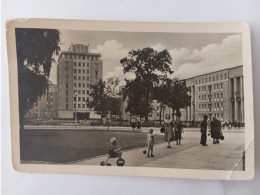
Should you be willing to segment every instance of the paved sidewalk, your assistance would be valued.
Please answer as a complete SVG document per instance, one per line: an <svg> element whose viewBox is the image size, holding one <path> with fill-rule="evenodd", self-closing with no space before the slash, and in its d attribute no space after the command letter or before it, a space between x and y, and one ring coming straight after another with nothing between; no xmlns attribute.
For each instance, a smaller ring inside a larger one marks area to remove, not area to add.
<svg viewBox="0 0 260 195"><path fill-rule="evenodd" d="M244 150L244 133L225 133L225 140L220 143L216 145L212 144L212 139L208 137L208 145L210 146L204 147L199 144L200 137L200 133L191 131L184 134L184 138L181 146L175 145L176 141L172 143L173 148L169 149L166 148L167 144L165 143L159 144L154 146L154 152L155 158L147 158L142 152L144 148L140 148L128 151L123 151L123 157L126 162L125 166L151 167L170 168L200 169L221 170L242 170L242 154ZM74 163L80 165L99 165L101 161L106 161L107 155L99 157L85 160ZM114 166L116 166L116 159L110 159L109 162Z"/></svg>
<svg viewBox="0 0 260 195"><path fill-rule="evenodd" d="M24 128L29 130L33 129L36 130L40 129L53 130L59 129L66 130L71 130L75 129L80 130L108 130L107 126L76 126L78 127L72 126L45 126L29 125L25 125ZM111 131L118 131L116 130L125 131L133 131L131 127L113 126L112 126L108 129ZM160 133L160 128L158 127L142 127L142 131L146 132L150 129L152 128L153 129L155 133ZM225 132L240 132L244 133L244 128L239 128L241 129L234 129L230 130L226 129L222 130ZM183 129L185 130L183 131L198 131L201 129L199 128L192 128L188 127ZM138 130L134 129L136 130L134 131L140 131Z"/></svg>

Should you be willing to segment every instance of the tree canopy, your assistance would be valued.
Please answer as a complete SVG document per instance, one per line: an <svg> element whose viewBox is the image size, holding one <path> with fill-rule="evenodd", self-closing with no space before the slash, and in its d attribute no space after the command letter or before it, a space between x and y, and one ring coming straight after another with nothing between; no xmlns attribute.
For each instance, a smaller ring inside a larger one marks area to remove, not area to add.
<svg viewBox="0 0 260 195"><path fill-rule="evenodd" d="M162 78L164 78L168 74L172 74L173 72L170 67L172 59L171 56L167 50L164 50L159 52L150 47L141 49L133 50L128 53L128 57L121 59L120 62L122 64L124 73L135 73L135 79L126 79L126 83L125 92L128 96L128 103L131 105L127 108L133 115L138 110L142 109L146 123L148 120L148 115L151 111L151 107L153 92L153 87L159 84ZM142 93L135 92L139 90ZM138 111L139 115L142 112Z"/></svg>
<svg viewBox="0 0 260 195"><path fill-rule="evenodd" d="M18 78L19 98L19 102L20 124L23 129L23 117L28 110L35 104L38 98L44 94L50 85L49 76L52 65L55 61L54 56L59 54L60 48L59 44L60 42L60 31L53 29L38 29L20 28L16 28L15 32L16 36L17 57L18 63Z"/></svg>
<svg viewBox="0 0 260 195"><path fill-rule="evenodd" d="M90 99L92 99L88 102L87 103L87 107L94 110L97 114L101 115L101 119L102 121L102 117L110 112L113 115L121 115L121 100L116 89L119 83L119 79L116 77L109 77L106 82L101 80L95 85L91 85Z"/></svg>

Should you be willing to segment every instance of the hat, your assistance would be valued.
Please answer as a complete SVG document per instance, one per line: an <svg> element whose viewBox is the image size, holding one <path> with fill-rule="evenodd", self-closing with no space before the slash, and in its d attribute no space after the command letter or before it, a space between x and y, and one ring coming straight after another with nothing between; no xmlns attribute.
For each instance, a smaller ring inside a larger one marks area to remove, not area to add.
<svg viewBox="0 0 260 195"><path fill-rule="evenodd" d="M115 136L114 138L113 136L110 140L110 143L114 143L116 140Z"/></svg>

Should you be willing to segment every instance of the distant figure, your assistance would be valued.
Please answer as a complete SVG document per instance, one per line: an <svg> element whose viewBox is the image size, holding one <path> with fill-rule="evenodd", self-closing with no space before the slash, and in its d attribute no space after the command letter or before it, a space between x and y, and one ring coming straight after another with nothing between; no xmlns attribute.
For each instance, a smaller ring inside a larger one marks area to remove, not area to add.
<svg viewBox="0 0 260 195"><path fill-rule="evenodd" d="M133 132L135 130L136 126L136 122L133 120L131 125L133 129Z"/></svg>
<svg viewBox="0 0 260 195"><path fill-rule="evenodd" d="M181 145L182 134L183 132L183 127L182 123L178 117L176 122L175 129L175 133L176 145Z"/></svg>
<svg viewBox="0 0 260 195"><path fill-rule="evenodd" d="M240 129L241 125L241 123L239 121L237 124L238 129Z"/></svg>
<svg viewBox="0 0 260 195"><path fill-rule="evenodd" d="M171 141L175 140L174 139L173 125L173 121L171 119L169 114L168 113L165 117L164 123L165 129L165 141L167 141L168 145L167 144L167 148L171 148Z"/></svg>
<svg viewBox="0 0 260 195"><path fill-rule="evenodd" d="M154 142L154 138L153 129L150 129L147 135L147 152L148 150L147 155L148 159L150 157L154 157L153 152ZM151 156L150 154L151 152Z"/></svg>
<svg viewBox="0 0 260 195"><path fill-rule="evenodd" d="M121 147L119 146L117 146L117 141L115 137L114 137L110 139L109 151L109 155L111 158L115 158L118 157L118 159L121 159L122 157Z"/></svg>
<svg viewBox="0 0 260 195"><path fill-rule="evenodd" d="M141 123L138 119L137 124L137 129L141 131Z"/></svg>
<svg viewBox="0 0 260 195"><path fill-rule="evenodd" d="M200 144L202 144L204 146L208 146L207 143L207 117L208 119L207 115L204 115L204 119L201 124L200 127L201 131L200 129L201 135L201 139Z"/></svg>
<svg viewBox="0 0 260 195"><path fill-rule="evenodd" d="M237 127L237 121L235 121L234 124L234 129L238 128Z"/></svg>

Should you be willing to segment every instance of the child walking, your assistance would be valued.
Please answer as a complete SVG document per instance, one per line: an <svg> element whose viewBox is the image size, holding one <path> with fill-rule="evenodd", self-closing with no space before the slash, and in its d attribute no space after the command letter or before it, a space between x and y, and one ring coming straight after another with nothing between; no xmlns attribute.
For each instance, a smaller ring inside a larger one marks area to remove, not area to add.
<svg viewBox="0 0 260 195"><path fill-rule="evenodd" d="M147 135L147 150L148 150L147 155L148 159L150 157L154 157L153 153L154 139L153 129L150 129ZM150 154L151 152L151 156Z"/></svg>

